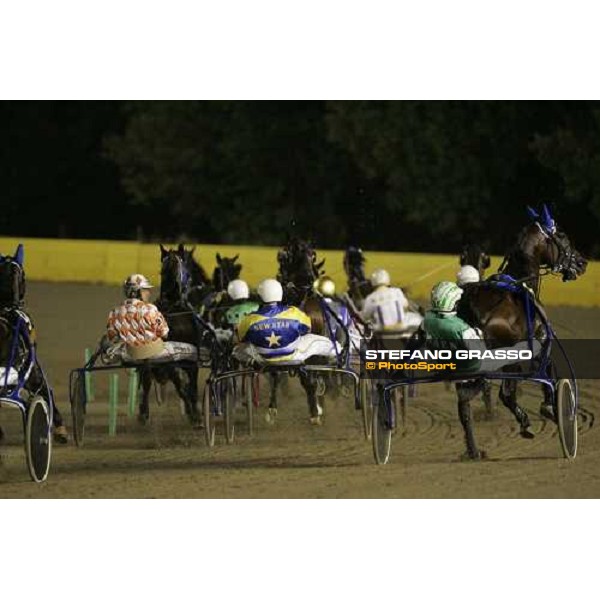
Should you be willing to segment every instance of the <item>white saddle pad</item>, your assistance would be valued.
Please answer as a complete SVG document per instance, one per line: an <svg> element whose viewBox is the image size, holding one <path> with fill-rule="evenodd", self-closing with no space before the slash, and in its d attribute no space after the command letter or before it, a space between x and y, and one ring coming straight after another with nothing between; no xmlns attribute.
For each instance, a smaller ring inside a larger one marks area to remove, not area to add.
<svg viewBox="0 0 600 600"><path fill-rule="evenodd" d="M335 346L329 338L312 334L307 334L297 339L293 346L293 353L283 356L273 356L265 353L261 353L261 349L251 344L245 343L238 344L233 351L233 356L242 363L253 362L263 365L290 365L290 366L303 364L309 358L315 356L320 356L330 358L335 360L337 348L337 353L341 352L341 346L336 341Z"/></svg>
<svg viewBox="0 0 600 600"><path fill-rule="evenodd" d="M18 374L17 370L11 367L8 373L8 379L5 385L6 371L6 367L0 367L0 387L17 385L18 381Z"/></svg>
<svg viewBox="0 0 600 600"><path fill-rule="evenodd" d="M127 351L127 348L123 345L116 345L109 349L105 354L105 362L112 364L117 364L121 362L128 364L134 364L145 363L148 361L160 363L167 363L187 360L192 361L196 361L198 357L198 353L195 345L179 342L174 342L170 341L165 343L162 351L141 361L131 357Z"/></svg>

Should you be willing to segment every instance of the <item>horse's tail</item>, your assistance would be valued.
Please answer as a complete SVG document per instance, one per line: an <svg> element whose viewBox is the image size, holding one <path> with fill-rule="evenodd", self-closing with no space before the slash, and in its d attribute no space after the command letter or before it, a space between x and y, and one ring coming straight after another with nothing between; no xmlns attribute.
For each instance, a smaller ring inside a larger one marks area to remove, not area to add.
<svg viewBox="0 0 600 600"><path fill-rule="evenodd" d="M311 332L317 335L328 335L327 330L327 326L325 321L325 317L318 298L312 297L304 301L303 310L311 320Z"/></svg>

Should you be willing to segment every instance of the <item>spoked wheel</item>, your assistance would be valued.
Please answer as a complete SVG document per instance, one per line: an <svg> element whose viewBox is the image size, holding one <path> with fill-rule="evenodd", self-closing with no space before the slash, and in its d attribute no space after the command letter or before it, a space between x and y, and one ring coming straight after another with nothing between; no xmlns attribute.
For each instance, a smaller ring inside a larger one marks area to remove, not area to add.
<svg viewBox="0 0 600 600"><path fill-rule="evenodd" d="M208 446L213 448L215 441L215 417L214 412L215 408L213 398L211 382L207 382L205 385L203 397L203 415L205 439Z"/></svg>
<svg viewBox="0 0 600 600"><path fill-rule="evenodd" d="M25 446L27 463L30 475L33 481L39 483L46 480L50 466L52 445L51 428L48 406L45 400L39 396L35 396L30 403L27 410L26 426L25 431Z"/></svg>
<svg viewBox="0 0 600 600"><path fill-rule="evenodd" d="M234 441L235 433L235 418L237 385L233 378L228 378L221 383L221 397L223 405L224 417L224 425L226 442L229 444Z"/></svg>
<svg viewBox="0 0 600 600"><path fill-rule="evenodd" d="M71 410L75 443L79 447L83 446L85 425L85 418L87 402L85 379L85 374L79 371L75 372L71 381L70 398Z"/></svg>
<svg viewBox="0 0 600 600"><path fill-rule="evenodd" d="M578 433L577 428L577 412L575 391L570 380L566 379L560 379L557 384L556 391L556 398L557 418L559 435L564 457L570 459L574 459L577 452Z"/></svg>
<svg viewBox="0 0 600 600"><path fill-rule="evenodd" d="M365 439L369 440L371 437L373 414L373 403L374 385L373 380L365 378L360 380L360 399L363 422L363 427Z"/></svg>
<svg viewBox="0 0 600 600"><path fill-rule="evenodd" d="M390 399L384 401L381 389L378 393L378 397L373 407L372 428L372 438L374 457L377 464L387 464L391 451L391 442L393 427L395 420L395 402Z"/></svg>

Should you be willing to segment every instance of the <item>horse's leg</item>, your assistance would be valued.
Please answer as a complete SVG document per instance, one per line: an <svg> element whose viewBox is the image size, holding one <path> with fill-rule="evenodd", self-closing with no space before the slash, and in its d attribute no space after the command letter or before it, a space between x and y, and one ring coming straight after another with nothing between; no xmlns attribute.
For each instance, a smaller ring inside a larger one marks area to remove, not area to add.
<svg viewBox="0 0 600 600"><path fill-rule="evenodd" d="M267 413L265 418L268 423L274 424L276 420L277 416L277 390L280 379L280 374L276 372L271 372L267 375L270 383L269 402Z"/></svg>
<svg viewBox="0 0 600 600"><path fill-rule="evenodd" d="M491 382L486 380L483 384L482 396L482 400L484 404L486 417L489 419L492 419L494 415L494 409L493 402L491 394Z"/></svg>
<svg viewBox="0 0 600 600"><path fill-rule="evenodd" d="M530 429L530 421L527 414L518 404L516 400L516 390L517 384L516 380L504 379L502 383L500 390L499 396L504 405L512 412L520 426L520 435L527 439L531 439L535 437L535 435Z"/></svg>
<svg viewBox="0 0 600 600"><path fill-rule="evenodd" d="M197 425L201 423L200 415L199 415L197 403L198 403L198 367L192 367L185 369L188 377L188 394L190 409L190 418L192 425Z"/></svg>
<svg viewBox="0 0 600 600"><path fill-rule="evenodd" d="M322 421L321 416L323 411L318 402L316 394L317 388L317 382L309 374L300 372L299 376L301 384L306 393L310 416L310 423L317 425L321 425Z"/></svg>
<svg viewBox="0 0 600 600"><path fill-rule="evenodd" d="M168 367L168 376L175 388L178 395L184 403L186 416L192 424L196 423L198 420L197 409L194 405L194 401L192 395L192 375L186 370L184 370L188 378L187 385L184 385L179 369L175 367Z"/></svg>
<svg viewBox="0 0 600 600"><path fill-rule="evenodd" d="M55 401L54 396L49 388L42 371L36 362L25 387L31 393L35 393L41 395L48 403L52 405L53 417L53 440L62 444L68 443L68 433L63 421L63 417L58 408Z"/></svg>
<svg viewBox="0 0 600 600"><path fill-rule="evenodd" d="M140 383L142 390L142 396L139 407L138 421L143 424L146 424L149 418L149 396L152 383L152 374L150 369L146 368L139 369Z"/></svg>
<svg viewBox="0 0 600 600"><path fill-rule="evenodd" d="M467 450L463 457L474 460L479 460L486 457L485 452L478 449L475 440L471 415L470 401L480 391L480 385L476 382L467 382L463 383L456 383L456 389L458 396L458 411L459 419L464 431Z"/></svg>

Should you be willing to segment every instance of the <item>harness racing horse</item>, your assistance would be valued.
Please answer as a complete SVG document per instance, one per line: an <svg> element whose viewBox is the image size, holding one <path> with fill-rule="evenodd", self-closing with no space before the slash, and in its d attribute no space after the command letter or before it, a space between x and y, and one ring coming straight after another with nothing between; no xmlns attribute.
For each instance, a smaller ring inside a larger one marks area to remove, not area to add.
<svg viewBox="0 0 600 600"><path fill-rule="evenodd" d="M490 257L480 244L471 243L464 246L459 257L459 263L461 267L469 265L477 269L481 281L483 282L485 270L490 267L491 261ZM482 385L482 398L485 408L486 417L490 419L494 417L494 411L493 402L491 396L491 382L485 380ZM447 390L451 386L447 381Z"/></svg>
<svg viewBox="0 0 600 600"><path fill-rule="evenodd" d="M54 440L65 445L68 441L67 433L57 432L56 428L63 427L63 418L54 401L54 395L47 381L43 371L37 359L35 335L35 330L29 316L23 309L26 286L25 274L23 267L23 247L20 243L14 256L0 256L0 364L5 372L10 364L17 373L28 369L23 386L30 396L42 396L48 404L52 405L54 432ZM25 324L28 329L28 342L19 332L19 321ZM0 387L9 377L10 373L5 373L0 378ZM0 441L4 436L0 427ZM27 361L31 359L30 367L27 367Z"/></svg>
<svg viewBox="0 0 600 600"><path fill-rule="evenodd" d="M287 304L301 308L311 319L311 332L319 335L327 335L325 321L319 299L314 295L313 285L316 279L325 272L322 270L325 260L317 262L316 252L311 242L295 237L291 237L283 248L278 253L277 257L279 268L277 279L282 285L284 294L283 301ZM300 372L299 377L301 384L307 395L311 424L321 424L321 410L317 398L318 381L307 374ZM270 372L270 397L267 418L268 422L274 422L277 412L277 390L280 380L280 372Z"/></svg>
<svg viewBox="0 0 600 600"><path fill-rule="evenodd" d="M563 281L571 281L584 274L587 266L587 260L573 248L567 235L558 229L547 207L544 205L541 215L528 207L528 212L533 221L521 231L517 241L507 254L496 278L528 285L536 292L524 290L519 294L514 287L501 287L492 281L468 287L460 300L458 312L468 323L481 329L488 347L506 347L534 336L541 323L539 317L535 317L532 324L522 295L530 293L538 311L544 314L539 298L541 275L549 273L561 274ZM459 417L465 433L468 458L479 459L485 455L478 449L474 438L469 401L479 390L478 382L457 383ZM504 379L502 383L499 396L504 405L512 412L520 426L521 437L533 438L528 415L518 404L516 398L516 380ZM554 415L548 410L549 392L544 389L546 411L542 410L542 415L554 419ZM515 372L515 368L508 366L502 370Z"/></svg>
<svg viewBox="0 0 600 600"><path fill-rule="evenodd" d="M186 266L185 251L181 244L177 250L167 250L161 246L161 279L160 296L156 305L165 317L169 328L168 340L195 345L200 352L201 339L198 322L187 299L191 278ZM143 394L140 405L139 420L145 424L149 417L149 407L148 398L153 378L162 385L172 381L179 396L184 402L186 414L192 425L196 426L200 424L200 416L197 407L197 387L198 367L196 363L186 365L168 364L149 367L138 367Z"/></svg>
<svg viewBox="0 0 600 600"><path fill-rule="evenodd" d="M346 250L344 255L343 264L347 279L347 284L348 290L347 295L353 304L358 309L362 309L365 298L373 291L373 287L371 283L365 276L364 269L365 258L362 251L359 247L349 246Z"/></svg>
<svg viewBox="0 0 600 600"><path fill-rule="evenodd" d="M284 301L289 304L300 306L308 296L312 294L314 281L324 273L323 267L325 260L317 263L316 252L311 242L293 236L278 253L277 258L279 268L277 279L282 285L284 292Z"/></svg>
<svg viewBox="0 0 600 600"><path fill-rule="evenodd" d="M229 283L233 280L238 278L242 268L242 264L236 264L239 254L232 258L221 257L220 252L216 254L217 265L213 272L212 278L208 277L204 269L195 259L193 255L195 248L186 251L180 243L178 251L183 252L185 265L190 275L190 282L187 297L188 301L201 314L208 313L208 319L212 323L219 320L214 318L214 314L220 305Z"/></svg>
<svg viewBox="0 0 600 600"><path fill-rule="evenodd" d="M242 269L242 264L235 264L240 255L238 254L231 258L227 257L222 257L217 251L216 256L217 265L213 272L212 281L213 289L218 292L226 291L229 283L238 278Z"/></svg>

